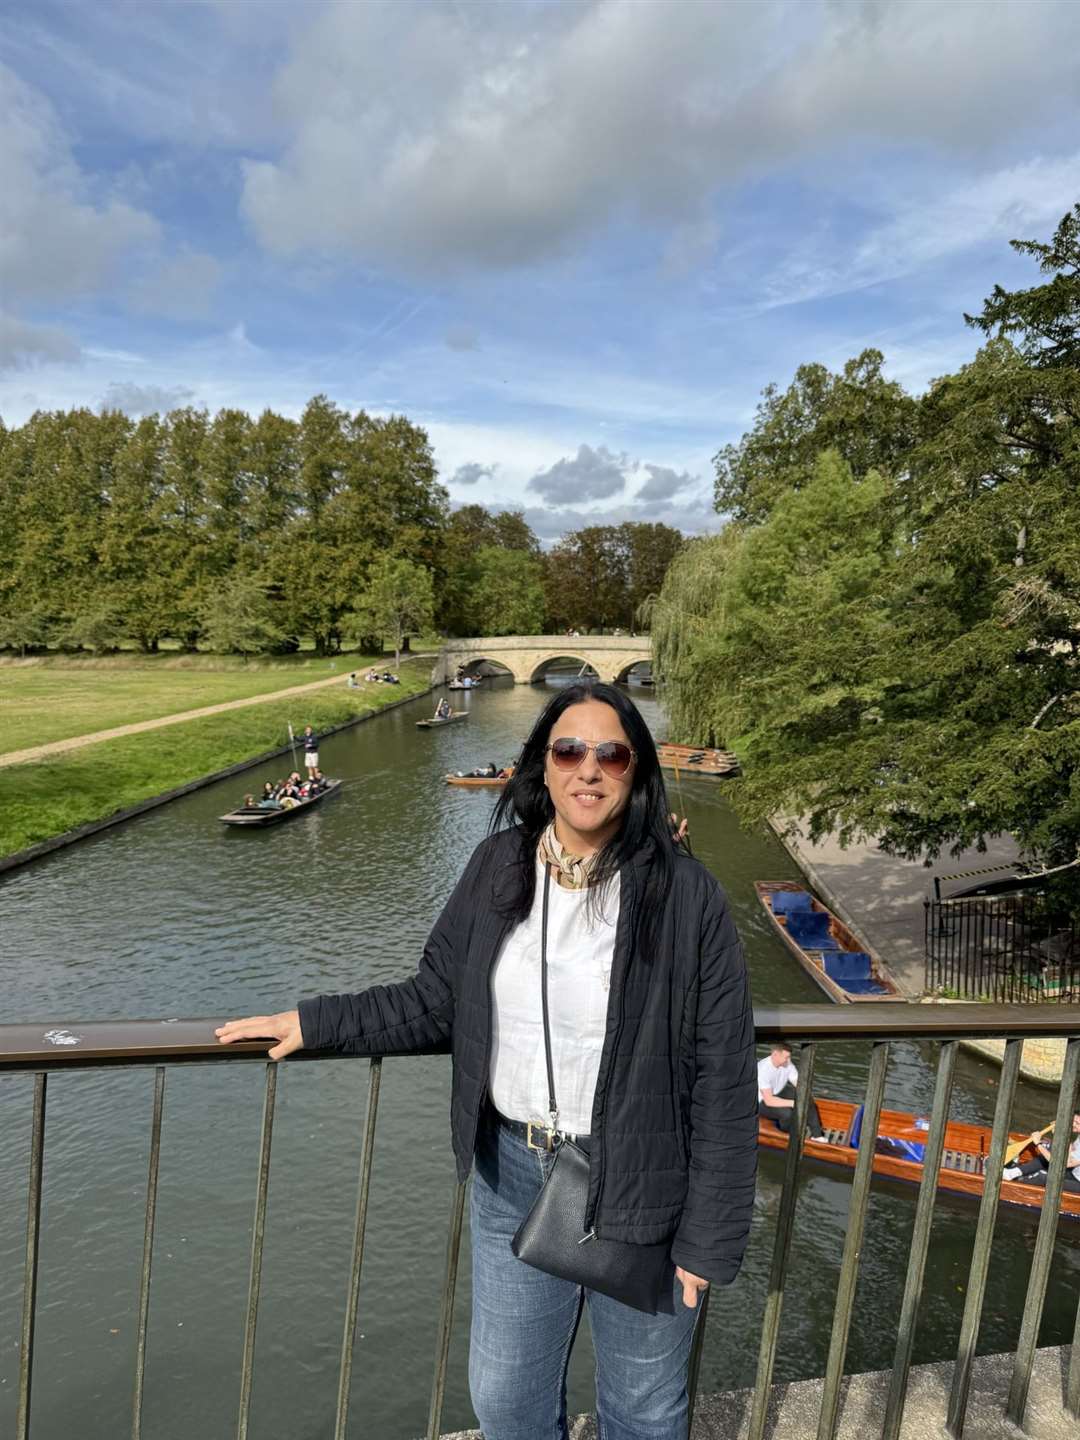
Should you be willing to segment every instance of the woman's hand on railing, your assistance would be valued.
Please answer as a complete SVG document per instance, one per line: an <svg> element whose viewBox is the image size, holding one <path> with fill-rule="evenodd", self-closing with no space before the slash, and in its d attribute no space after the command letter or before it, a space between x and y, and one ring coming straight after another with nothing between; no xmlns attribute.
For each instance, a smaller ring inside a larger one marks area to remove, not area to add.
<svg viewBox="0 0 1080 1440"><path fill-rule="evenodd" d="M226 1044L239 1040L250 1040L272 1038L278 1042L267 1053L268 1059L279 1060L304 1047L298 1009L269 1016L257 1016L229 1021L214 1031L220 1042Z"/></svg>

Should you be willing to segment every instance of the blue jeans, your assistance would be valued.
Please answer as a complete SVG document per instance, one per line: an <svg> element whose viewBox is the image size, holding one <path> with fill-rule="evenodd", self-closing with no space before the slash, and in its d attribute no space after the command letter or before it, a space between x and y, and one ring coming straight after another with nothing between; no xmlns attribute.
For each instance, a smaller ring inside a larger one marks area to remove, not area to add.
<svg viewBox="0 0 1080 1440"><path fill-rule="evenodd" d="M481 1123L470 1202L472 1250L472 1319L469 1372L472 1403L486 1440L567 1440L566 1369L583 1307L587 1303L596 1358L597 1414L600 1440L687 1440L687 1364L697 1312L682 1304L682 1287L673 1277L670 1313L645 1314L608 1297L549 1275L519 1261L510 1250L511 1240L534 1201L549 1170L552 1155L529 1150L524 1142L486 1116Z"/></svg>

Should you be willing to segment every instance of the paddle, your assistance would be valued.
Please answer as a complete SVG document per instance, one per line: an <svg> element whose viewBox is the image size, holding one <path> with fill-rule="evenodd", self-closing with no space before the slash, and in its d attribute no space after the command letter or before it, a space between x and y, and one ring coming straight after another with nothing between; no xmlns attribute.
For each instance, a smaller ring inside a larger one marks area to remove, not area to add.
<svg viewBox="0 0 1080 1440"><path fill-rule="evenodd" d="M1005 1152L1003 1165L1007 1166L1012 1164L1028 1145L1034 1143L1029 1137L1009 1144ZM1039 1139L1043 1139L1054 1131L1056 1122L1052 1122L1038 1133Z"/></svg>

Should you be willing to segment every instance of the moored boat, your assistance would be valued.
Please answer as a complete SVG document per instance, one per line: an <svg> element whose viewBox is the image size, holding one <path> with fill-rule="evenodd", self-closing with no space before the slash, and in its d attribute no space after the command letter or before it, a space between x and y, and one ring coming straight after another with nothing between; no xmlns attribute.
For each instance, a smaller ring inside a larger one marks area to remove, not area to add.
<svg viewBox="0 0 1080 1440"><path fill-rule="evenodd" d="M906 1112L881 1110L872 1168L874 1175L917 1184L921 1182L928 1121ZM947 1123L938 1190L974 1197L982 1196L985 1183L984 1170L992 1133L988 1127L952 1121ZM815 1093L814 1098L820 1114L826 1141L804 1141L806 1158L852 1170L860 1150L863 1107L854 1103L827 1099ZM1002 1181L1000 1188L1001 1201L1010 1205L1042 1210L1045 1189L1023 1181ZM758 1143L761 1148L786 1150L789 1137L765 1117L759 1119ZM1062 1197L1061 1214L1080 1219L1080 1193L1066 1191ZM1019 1142L1028 1137L1016 1132L1010 1139Z"/></svg>
<svg viewBox="0 0 1080 1440"><path fill-rule="evenodd" d="M438 728L468 719L468 711L453 711L447 718L437 718L433 717L416 721L416 728Z"/></svg>
<svg viewBox="0 0 1080 1440"><path fill-rule="evenodd" d="M343 781L332 779L324 790L291 806L276 809L253 807L241 807L218 817L221 822L231 826L246 828L261 828L282 822L316 806L342 787Z"/></svg>
<svg viewBox="0 0 1080 1440"><path fill-rule="evenodd" d="M690 746L661 742L657 746L659 762L663 769L673 771L680 775L699 775L717 778L735 774L739 769L739 761L733 752L715 748Z"/></svg>
<svg viewBox="0 0 1080 1440"><path fill-rule="evenodd" d="M881 962L867 951L848 927L804 887L796 882L772 882L756 881L753 888L780 937L805 970L832 999L840 1003L904 999L903 995Z"/></svg>

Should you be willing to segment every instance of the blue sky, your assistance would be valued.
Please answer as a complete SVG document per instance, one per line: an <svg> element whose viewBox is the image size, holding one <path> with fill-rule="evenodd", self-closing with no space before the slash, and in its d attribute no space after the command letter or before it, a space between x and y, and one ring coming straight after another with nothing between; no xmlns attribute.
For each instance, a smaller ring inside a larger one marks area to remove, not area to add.
<svg viewBox="0 0 1080 1440"><path fill-rule="evenodd" d="M870 344L884 350L889 372L914 390L967 360L977 341L963 321L995 284L1030 284L1036 272L1006 247L1009 237L1045 237L1080 196L1080 5L1074 0L727 0L540 0L335 3L203 0L37 0L33 6L0 0L0 416L17 425L37 408L116 405L134 414L184 403L297 413L320 390L348 409L404 413L427 428L453 501L521 506L545 541L584 522L661 518L692 532L713 529L711 456L750 425L761 388L814 359L835 367Z"/></svg>

